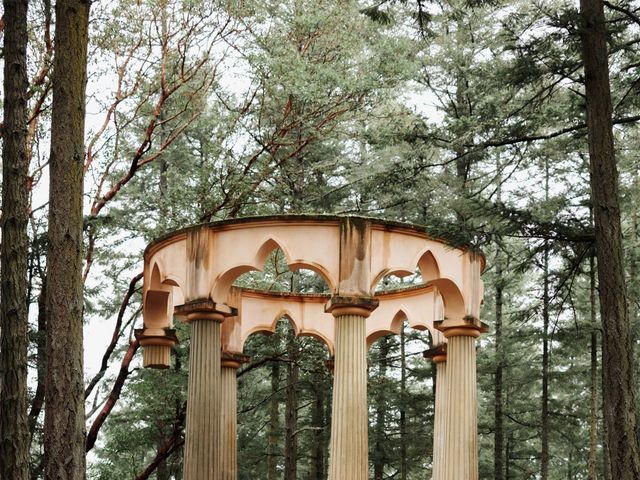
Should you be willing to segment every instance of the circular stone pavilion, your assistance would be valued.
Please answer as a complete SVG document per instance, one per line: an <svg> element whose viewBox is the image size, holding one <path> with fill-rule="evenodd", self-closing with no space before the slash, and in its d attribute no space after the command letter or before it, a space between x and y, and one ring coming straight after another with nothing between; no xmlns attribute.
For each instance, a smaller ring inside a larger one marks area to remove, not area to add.
<svg viewBox="0 0 640 480"><path fill-rule="evenodd" d="M368 472L367 348L379 337L399 331L405 318L413 328L429 330L434 343L429 355L437 365L433 463L433 480L478 480L476 365L476 338L485 330L478 317L484 291L480 275L484 267L484 257L467 249L456 248L431 237L419 226L368 218L312 215L245 218L204 224L176 231L149 244L144 254L144 328L135 332L144 350L144 367L169 367L171 349L177 342L172 320L175 315L191 325L191 337L184 467L185 480L236 480L236 370L245 360L242 347L251 333L274 331L277 320L284 316L291 320L297 335L311 335L323 341L335 359L334 374L329 480L367 480ZM280 247L291 270L302 268L314 271L324 279L330 291L330 295L285 293L247 289L232 286L237 278L248 271L261 270L271 251ZM383 293L375 292L376 286L386 275L406 276L420 268L423 283L417 286Z"/></svg>

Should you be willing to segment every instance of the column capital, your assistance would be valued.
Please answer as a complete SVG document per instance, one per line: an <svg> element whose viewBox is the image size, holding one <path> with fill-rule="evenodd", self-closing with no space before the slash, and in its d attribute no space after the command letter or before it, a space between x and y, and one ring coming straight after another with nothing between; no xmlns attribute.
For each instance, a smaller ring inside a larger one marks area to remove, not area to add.
<svg viewBox="0 0 640 480"><path fill-rule="evenodd" d="M217 303L209 299L199 299L193 300L181 305L175 306L174 311L175 315L182 317L185 322L189 323L195 320L207 320L216 321L222 323L226 317L237 316L237 309L229 306L223 303Z"/></svg>
<svg viewBox="0 0 640 480"><path fill-rule="evenodd" d="M441 344L423 352L424 358L428 358L432 360L432 362L436 364L446 362L447 358L447 344Z"/></svg>
<svg viewBox="0 0 640 480"><path fill-rule="evenodd" d="M222 351L221 356L221 367L233 368L235 369L239 368L243 364L250 362L250 357L241 353L236 352Z"/></svg>
<svg viewBox="0 0 640 480"><path fill-rule="evenodd" d="M483 322L476 318L471 316L468 316L461 319L447 319L434 322L435 328L443 332L445 338L448 338L458 336L469 336L477 338L480 334L488 332L488 326Z"/></svg>
<svg viewBox="0 0 640 480"><path fill-rule="evenodd" d="M325 306L325 312L330 313L335 317L346 315L356 315L364 317L369 317L371 313L379 305L379 300L373 297L357 296L347 296L333 295Z"/></svg>
<svg viewBox="0 0 640 480"><path fill-rule="evenodd" d="M171 328L161 328L157 329L145 328L135 329L134 332L135 337L139 342L140 346L144 347L147 346L163 346L172 347L178 344L179 341L176 335L176 330Z"/></svg>
<svg viewBox="0 0 640 480"><path fill-rule="evenodd" d="M134 334L139 343L143 348L143 366L146 368L156 368L165 369L170 367L170 356L172 348L179 343L175 329L167 328L158 328L154 329L148 328L134 329Z"/></svg>

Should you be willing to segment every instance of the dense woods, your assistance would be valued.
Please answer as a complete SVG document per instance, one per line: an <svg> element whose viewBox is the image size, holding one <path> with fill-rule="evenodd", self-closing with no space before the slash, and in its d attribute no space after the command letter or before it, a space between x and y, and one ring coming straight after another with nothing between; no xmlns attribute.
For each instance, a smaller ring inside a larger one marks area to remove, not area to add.
<svg viewBox="0 0 640 480"><path fill-rule="evenodd" d="M182 471L190 327L176 321L178 339L170 370L144 370L134 329L141 326L142 252L147 243L168 231L195 223L254 215L297 213L356 214L417 223L435 237L481 248L487 261L482 319L491 328L479 341L478 372L480 479L640 479L638 348L640 340L640 159L638 137L640 114L640 2L629 0L534 1L506 0L310 1L304 0L227 2L160 0L79 1L4 0L0 30L3 62L0 353L0 478L181 479ZM332 393L331 364L326 346L315 338L297 337L287 317L281 318L273 335L251 335L244 348L249 360L237 370L239 479L327 479ZM369 476L374 479L431 479L436 367L422 352L432 347L428 332L413 330L406 323L399 334L382 337L368 350ZM287 292L326 293L324 280L308 270L289 271L281 250L275 249L262 270L240 276L238 285ZM408 278L384 277L378 290L421 282L420 270Z"/></svg>

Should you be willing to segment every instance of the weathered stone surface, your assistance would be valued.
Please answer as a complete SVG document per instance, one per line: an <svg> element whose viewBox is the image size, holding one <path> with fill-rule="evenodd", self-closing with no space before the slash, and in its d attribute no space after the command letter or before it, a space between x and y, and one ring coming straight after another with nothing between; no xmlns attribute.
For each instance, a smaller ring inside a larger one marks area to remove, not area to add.
<svg viewBox="0 0 640 480"><path fill-rule="evenodd" d="M406 318L411 327L431 332L434 348L428 354L437 365L436 418L434 448L434 480L477 479L475 338L487 328L478 318L484 289L480 278L485 258L470 249L451 246L428 235L421 227L369 218L314 215L296 215L237 219L194 226L163 236L145 249L144 306L145 329L140 332L146 366L167 366L174 339L168 336L175 315L192 324L189 394L185 446L185 479L237 479L235 402L236 398L235 370L247 359L242 353L245 340L255 332L273 332L280 317L289 318L297 335L310 335L324 342L333 358L334 386L330 472L330 480L364 480L368 478L367 437L368 426L366 349L384 334L399 333ZM241 274L262 268L272 250L281 248L290 269L309 268L325 280L329 294L304 294L244 289L232 285ZM424 284L383 293L375 291L385 275L411 275L419 268Z"/></svg>

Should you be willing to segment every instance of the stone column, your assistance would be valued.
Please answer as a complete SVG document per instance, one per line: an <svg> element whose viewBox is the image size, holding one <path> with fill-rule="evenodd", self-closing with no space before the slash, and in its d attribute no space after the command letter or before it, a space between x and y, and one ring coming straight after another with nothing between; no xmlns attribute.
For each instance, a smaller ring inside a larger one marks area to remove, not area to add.
<svg viewBox="0 0 640 480"><path fill-rule="evenodd" d="M174 329L167 328L157 329L143 328L145 329L135 329L134 334L140 345L143 349L143 368L152 368L165 369L170 367L171 350L179 343Z"/></svg>
<svg viewBox="0 0 640 480"><path fill-rule="evenodd" d="M242 363L246 363L250 358L241 354L226 352L222 352L221 365L221 426L222 433L221 452L221 475L220 480L237 480L237 382L236 378L237 370Z"/></svg>
<svg viewBox="0 0 640 480"><path fill-rule="evenodd" d="M447 385L445 392L445 399L448 405L445 409L444 428L444 446L441 465L438 470L439 480L478 480L477 409L476 364L476 339L482 331L481 327L470 323L447 328L446 324L440 327L448 341L446 369Z"/></svg>
<svg viewBox="0 0 640 480"><path fill-rule="evenodd" d="M335 353L331 434L329 480L368 480L368 416L367 393L367 353L365 321L377 304L374 299L333 297L325 309L335 317Z"/></svg>
<svg viewBox="0 0 640 480"><path fill-rule="evenodd" d="M433 348L425 353L425 357L430 358L436 366L435 403L434 423L432 480L443 480L443 475L442 465L444 460L444 449L445 445L444 430L444 426L448 404L447 399L447 360L446 345L444 344Z"/></svg>
<svg viewBox="0 0 640 480"><path fill-rule="evenodd" d="M188 393L185 436L184 473L184 480L221 480L221 410L220 323L231 313L228 307L221 309L212 301L195 301L176 307L176 314L185 317L187 322L191 324L191 342L189 368Z"/></svg>

